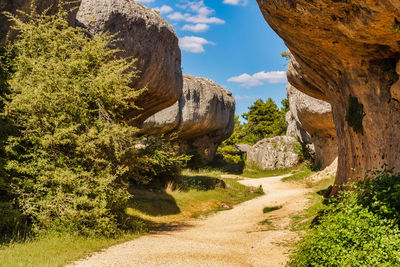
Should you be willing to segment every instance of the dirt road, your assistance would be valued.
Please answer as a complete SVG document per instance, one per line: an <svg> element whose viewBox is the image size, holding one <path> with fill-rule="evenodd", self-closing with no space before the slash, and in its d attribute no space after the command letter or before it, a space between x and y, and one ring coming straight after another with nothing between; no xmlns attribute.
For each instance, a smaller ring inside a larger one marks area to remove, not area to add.
<svg viewBox="0 0 400 267"><path fill-rule="evenodd" d="M203 220L192 221L178 229L164 231L149 235L109 248L86 259L76 262L71 266L88 266L92 267L111 266L227 266L284 266L287 260L288 244L297 238L297 234L289 230L290 217L304 209L307 203L307 189L295 184L287 183L280 181L284 176L242 180L241 183L248 186L262 186L266 194L260 197L243 203L230 210L222 211ZM267 206L283 206L278 210L264 214L262 209Z"/></svg>

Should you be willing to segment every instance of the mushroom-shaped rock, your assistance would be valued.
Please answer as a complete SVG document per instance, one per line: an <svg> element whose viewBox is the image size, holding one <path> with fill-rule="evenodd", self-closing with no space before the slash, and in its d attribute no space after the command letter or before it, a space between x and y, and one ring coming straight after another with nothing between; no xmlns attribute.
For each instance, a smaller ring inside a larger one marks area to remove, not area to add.
<svg viewBox="0 0 400 267"><path fill-rule="evenodd" d="M146 120L143 125L142 132L154 134L167 134L176 136L183 147L193 145L201 150L207 160L212 160L219 145L222 141L230 137L233 131L234 125L235 102L231 93L220 86L210 79L193 77L188 75L184 75L184 80L183 93L179 101L172 106L157 113Z"/></svg>
<svg viewBox="0 0 400 267"><path fill-rule="evenodd" d="M147 118L161 110L165 109L175 103L180 97L182 93L181 54L178 44L178 38L172 27L155 11L131 0L82 0L77 16L78 23L85 27L93 34L108 32L115 35L118 40L115 45L122 50L119 56L137 58L136 67L140 72L137 79L132 82L132 87L139 89L147 87L147 90L134 102L142 109L129 112L128 116L133 117L137 117L136 124L139 125Z"/></svg>
<svg viewBox="0 0 400 267"><path fill-rule="evenodd" d="M331 164L337 157L337 145L335 125L333 121L331 105L328 103L304 94L288 83L287 89L290 106L290 111L294 119L301 129L303 129L309 134L310 138L309 142L314 145L315 153L315 158L317 165L323 169Z"/></svg>
<svg viewBox="0 0 400 267"><path fill-rule="evenodd" d="M349 1L327 0L312 1L308 0L257 0L262 13L269 24L282 38L289 49L297 64L294 68L296 75L288 75L289 82L301 91L331 104L338 142L338 172L334 184L339 185L354 180L362 179L368 170L379 168L385 163L396 172L400 171L400 151L398 143L400 139L400 109L398 87L391 87L398 79L396 65L400 57L399 35L400 29L400 2L396 0L353 0ZM297 76L300 80L296 82L290 78Z"/></svg>

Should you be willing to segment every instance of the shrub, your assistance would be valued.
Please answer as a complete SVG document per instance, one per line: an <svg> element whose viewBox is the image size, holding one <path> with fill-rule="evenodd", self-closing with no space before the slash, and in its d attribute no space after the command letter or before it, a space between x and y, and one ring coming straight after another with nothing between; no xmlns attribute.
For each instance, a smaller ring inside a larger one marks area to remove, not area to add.
<svg viewBox="0 0 400 267"><path fill-rule="evenodd" d="M201 168L205 167L207 163L204 158L203 156L196 147L191 146L186 152L186 155L190 157L190 158L187 163L187 167L193 170L198 170Z"/></svg>
<svg viewBox="0 0 400 267"><path fill-rule="evenodd" d="M36 13L26 14L27 22L7 14L14 24L14 28L19 34L12 47L15 57L13 61L14 73L9 81L11 92L5 106L5 116L14 122L17 132L9 137L6 149L9 157L6 168L12 179L12 192L23 215L30 217L35 231L54 229L62 231L74 231L84 234L101 234L109 236L117 233L120 228L129 226L124 216L125 206L130 196L126 189L130 178L134 177L140 182L141 177L134 176L138 163L138 152L135 148L135 136L136 130L124 116L127 110L135 108L133 101L139 92L128 86L136 72L132 72L134 60L120 59L116 57L117 49L113 48L112 36L105 34L90 38L83 29L69 27L66 19L67 13L61 7L58 14L51 16Z"/></svg>
<svg viewBox="0 0 400 267"><path fill-rule="evenodd" d="M309 231L305 237L298 245L298 250L292 257L289 266L400 266L400 232L398 226L399 213L400 175L393 175L392 170L372 171L373 179L368 179L353 186L353 191L342 192L323 212L314 228Z"/></svg>
<svg viewBox="0 0 400 267"><path fill-rule="evenodd" d="M191 159L191 155L180 155L176 152L178 148L173 146L170 142L166 141L161 137L145 137L142 141L145 147L138 152L139 160L144 163L138 165L136 172L137 179L134 180L139 182L148 181L151 187L160 188L164 188L168 182L176 182L179 180L182 168L186 166L187 162Z"/></svg>
<svg viewBox="0 0 400 267"><path fill-rule="evenodd" d="M301 141L299 137L296 137L297 141L294 145L293 148L293 152L297 154L299 157L299 162L305 162L308 167L312 170L317 170L321 167L317 165L315 159L315 155L308 145L305 143Z"/></svg>

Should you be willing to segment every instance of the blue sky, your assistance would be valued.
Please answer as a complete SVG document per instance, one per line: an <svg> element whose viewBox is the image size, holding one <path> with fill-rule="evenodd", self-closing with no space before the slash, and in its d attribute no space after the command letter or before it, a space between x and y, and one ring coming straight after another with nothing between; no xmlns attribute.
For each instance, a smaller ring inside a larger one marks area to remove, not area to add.
<svg viewBox="0 0 400 267"><path fill-rule="evenodd" d="M281 52L286 50L284 43L272 30L265 21L255 0L139 0L142 4L160 11L161 15L173 26L180 39L180 45L182 52L182 64L183 72L190 75L209 78L231 91L236 100L236 114L240 115L248 111L247 107L259 98L266 99L270 96L279 106L281 100L286 97L286 76L287 60L280 56Z"/></svg>

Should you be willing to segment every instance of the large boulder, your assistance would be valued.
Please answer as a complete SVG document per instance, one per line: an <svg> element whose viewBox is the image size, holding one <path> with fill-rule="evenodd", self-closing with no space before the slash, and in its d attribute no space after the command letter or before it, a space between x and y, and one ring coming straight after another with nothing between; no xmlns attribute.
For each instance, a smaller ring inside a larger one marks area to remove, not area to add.
<svg viewBox="0 0 400 267"><path fill-rule="evenodd" d="M314 98L303 93L298 90L289 83L287 87L291 115L298 126L299 130L296 130L301 137L304 143L312 143L314 147L316 164L323 169L331 164L336 159L338 154L337 149L337 145L335 125L333 121L331 105L324 101ZM304 134L301 130L305 131L309 134L304 136Z"/></svg>
<svg viewBox="0 0 400 267"><path fill-rule="evenodd" d="M120 57L128 57L137 58L136 67L140 72L139 77L132 82L132 87L139 89L147 87L147 90L134 102L142 109L132 110L127 115L132 118L136 118L136 123L139 127L145 119L158 112L174 104L180 97L182 93L181 53L178 44L178 38L172 27L155 11L131 0L82 0L77 16L77 20L80 25L85 27L93 34L99 34L104 32L108 32L115 35L118 40L115 45L122 50Z"/></svg>
<svg viewBox="0 0 400 267"><path fill-rule="evenodd" d="M234 125L235 102L231 93L220 86L210 79L193 77L188 75L184 75L184 80L183 93L179 101L172 106L157 113L146 120L143 125L142 133L151 134L166 134L172 136L177 137L183 147L191 145L200 149L207 160L212 160L219 145L222 141L230 137L233 131Z"/></svg>
<svg viewBox="0 0 400 267"><path fill-rule="evenodd" d="M276 136L276 137L264 139L255 144L247 153L247 161L255 165L259 168L265 170L270 170L291 168L299 164L299 156L294 151L295 147L298 143L296 139L292 137L288 136Z"/></svg>
<svg viewBox="0 0 400 267"><path fill-rule="evenodd" d="M349 0L345 1L331 0L312 1L308 0L256 0L267 22L282 38L294 57L292 61L294 75L288 72L288 81L304 93L331 103L338 141L338 172L334 183L338 185L354 180L362 179L367 170L379 168L385 163L396 172L400 170L400 151L399 147L400 133L400 101L398 92L400 87L394 84L399 80L396 65L400 57L399 35L400 29L400 0Z"/></svg>

